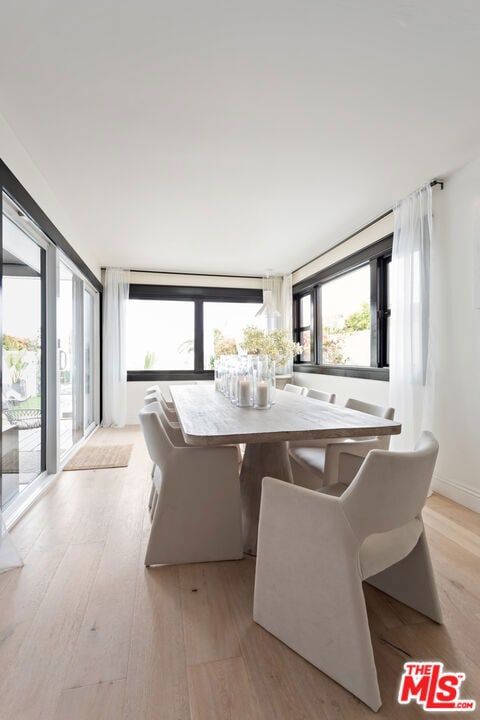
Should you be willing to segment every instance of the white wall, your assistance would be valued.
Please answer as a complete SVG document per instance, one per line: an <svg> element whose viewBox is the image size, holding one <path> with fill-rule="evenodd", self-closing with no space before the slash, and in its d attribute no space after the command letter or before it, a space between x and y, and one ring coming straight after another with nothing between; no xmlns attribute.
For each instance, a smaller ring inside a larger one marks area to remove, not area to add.
<svg viewBox="0 0 480 720"><path fill-rule="evenodd" d="M100 269L98 261L87 248L78 233L73 223L57 200L41 173L18 140L10 127L0 114L0 158L8 167L66 239L96 276L100 279Z"/></svg>
<svg viewBox="0 0 480 720"><path fill-rule="evenodd" d="M446 179L445 190L434 193L434 243L435 287L434 344L436 359L433 429L439 441L440 451L436 467L434 487L443 494L480 512L480 458L479 454L480 372L480 309L475 309L474 296L474 267L479 258L475 251L480 252L480 157Z"/></svg>

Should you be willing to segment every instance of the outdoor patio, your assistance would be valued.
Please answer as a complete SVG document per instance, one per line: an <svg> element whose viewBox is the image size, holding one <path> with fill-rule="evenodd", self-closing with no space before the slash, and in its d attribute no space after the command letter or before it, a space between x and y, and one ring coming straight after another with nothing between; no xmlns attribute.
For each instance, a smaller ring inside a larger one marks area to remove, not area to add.
<svg viewBox="0 0 480 720"><path fill-rule="evenodd" d="M8 463L2 478L2 486L3 508L7 505L37 477L41 471L41 427L18 430L18 472L9 472ZM70 417L60 421L60 446L64 451L72 445L72 422Z"/></svg>

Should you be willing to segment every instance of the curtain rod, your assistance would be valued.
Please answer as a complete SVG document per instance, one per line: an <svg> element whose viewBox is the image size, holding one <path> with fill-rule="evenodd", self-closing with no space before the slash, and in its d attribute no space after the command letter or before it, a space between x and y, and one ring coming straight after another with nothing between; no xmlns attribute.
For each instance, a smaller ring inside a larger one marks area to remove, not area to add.
<svg viewBox="0 0 480 720"><path fill-rule="evenodd" d="M439 185L441 190L445 189L444 188L444 181L442 180L434 180L430 182L430 187L432 187L432 188Z"/></svg>

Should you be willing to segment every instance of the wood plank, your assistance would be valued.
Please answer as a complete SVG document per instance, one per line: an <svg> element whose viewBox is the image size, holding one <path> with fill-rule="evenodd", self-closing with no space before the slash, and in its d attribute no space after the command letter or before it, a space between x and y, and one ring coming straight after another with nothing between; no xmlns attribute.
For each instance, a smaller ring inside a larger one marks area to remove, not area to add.
<svg viewBox="0 0 480 720"><path fill-rule="evenodd" d="M118 483L122 490L116 499L116 513L111 523L99 566L91 591L84 619L65 680L65 689L102 682L107 682L126 677L130 645L130 633L132 624L135 595L135 584L131 582L138 566L143 529L143 511L146 506L146 480L149 470L141 448L135 448L135 470L117 469L114 476L122 476L123 484ZM100 508L95 517L102 517L104 509ZM139 482L139 469L142 469L143 482Z"/></svg>
<svg viewBox="0 0 480 720"><path fill-rule="evenodd" d="M241 654L238 635L222 580L223 568L229 563L200 563L195 564L179 566L185 642L187 664L191 665L235 657Z"/></svg>
<svg viewBox="0 0 480 720"><path fill-rule="evenodd" d="M13 665L22 645L31 633L32 624L48 588L66 553L68 546L64 545L47 550L36 546L28 555L23 568L8 573L9 584L1 596L0 609L0 688L8 669Z"/></svg>
<svg viewBox="0 0 480 720"><path fill-rule="evenodd" d="M380 632L385 629L426 622L425 616L373 587L364 581L363 588L367 605L370 628L376 629Z"/></svg>
<svg viewBox="0 0 480 720"><path fill-rule="evenodd" d="M254 689L247 673L244 660L240 657L196 665L189 668L189 685L192 713L192 720L260 720L263 716L258 705Z"/></svg>
<svg viewBox="0 0 480 720"><path fill-rule="evenodd" d="M136 585L137 589L129 662L126 685L126 696L123 718L127 720L190 720L189 702L179 574L179 568L174 566L160 566L153 569L145 569L142 561L138 568ZM117 716L112 716L112 720L118 720Z"/></svg>
<svg viewBox="0 0 480 720"><path fill-rule="evenodd" d="M480 557L480 536L474 532L466 528L460 523L455 521L428 507L424 507L423 517L426 524L430 527L440 531L443 536L456 543L466 550Z"/></svg>
<svg viewBox="0 0 480 720"><path fill-rule="evenodd" d="M61 693L53 720L110 720L121 718L125 689L125 680L118 680L105 683L99 683L75 689L65 690Z"/></svg>
<svg viewBox="0 0 480 720"><path fill-rule="evenodd" d="M433 493L433 495L428 498L427 507L439 513L443 516L452 520L478 535L480 532L480 514L470 509L459 504L448 498L437 493Z"/></svg>
<svg viewBox="0 0 480 720"><path fill-rule="evenodd" d="M2 670L1 696L2 700L2 713L5 718L16 718L23 720L44 720L52 718L63 684L65 669L75 643L85 610L89 592L99 561L103 546L99 543L88 545L78 545L69 547L41 603L30 630L12 664Z"/></svg>
<svg viewBox="0 0 480 720"><path fill-rule="evenodd" d="M320 438L353 437L400 434L401 424L361 412L280 390L276 391L276 403L268 410L261 411L250 408L238 408L210 385L199 384L191 386L177 385L170 388L185 440L192 445L219 445L231 443L266 442Z"/></svg>

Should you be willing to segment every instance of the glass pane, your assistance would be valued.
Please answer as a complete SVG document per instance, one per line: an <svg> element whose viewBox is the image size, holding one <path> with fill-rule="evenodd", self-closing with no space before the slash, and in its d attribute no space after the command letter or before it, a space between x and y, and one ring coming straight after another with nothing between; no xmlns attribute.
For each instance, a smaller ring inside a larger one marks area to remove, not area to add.
<svg viewBox="0 0 480 720"><path fill-rule="evenodd" d="M369 366L371 362L370 331L370 267L367 265L342 276L323 285L321 289L322 297L322 313L323 335L322 343L324 364L333 364L363 366Z"/></svg>
<svg viewBox="0 0 480 720"><path fill-rule="evenodd" d="M300 333L300 343L303 348L303 352L300 356L302 362L312 362L311 339L311 330L306 330L301 332Z"/></svg>
<svg viewBox="0 0 480 720"><path fill-rule="evenodd" d="M59 397L60 412L59 416L60 456L64 455L81 436L81 434L74 417L76 408L75 397L76 382L75 373L75 318L74 314L75 306L74 298L75 280L73 273L63 262L59 262L58 271L57 329L58 337L58 351Z"/></svg>
<svg viewBox="0 0 480 720"><path fill-rule="evenodd" d="M194 370L194 301L142 300L130 300L128 304L127 321L127 370Z"/></svg>
<svg viewBox="0 0 480 720"><path fill-rule="evenodd" d="M390 342L390 329L391 325L390 321L391 317L389 312L387 317L386 328L386 362L389 367L390 363L389 358L390 354L390 350L389 348ZM387 310L390 311L391 310L390 301L391 303L390 283L391 273L390 275L391 265L391 260L386 265L387 276L386 280L387 284Z"/></svg>
<svg viewBox="0 0 480 720"><path fill-rule="evenodd" d="M255 316L262 303L209 302L204 302L204 369L213 369L214 353L214 338L216 331L222 335L227 347L236 350L243 334L243 329L248 325L257 324Z"/></svg>
<svg viewBox="0 0 480 720"><path fill-rule="evenodd" d="M2 473L1 496L2 508L14 498L45 469L42 448L44 435L42 426L44 421L42 398L42 288L41 255L44 251L29 237L4 215L3 220L3 382L2 405Z"/></svg>
<svg viewBox="0 0 480 720"><path fill-rule="evenodd" d="M311 294L301 297L300 302L300 326L303 327L311 325Z"/></svg>
<svg viewBox="0 0 480 720"><path fill-rule="evenodd" d="M84 300L84 330L85 334L84 357L84 370L85 374L84 385L85 419L85 429L88 429L95 421L94 388L94 309L95 305L93 293L85 289Z"/></svg>

